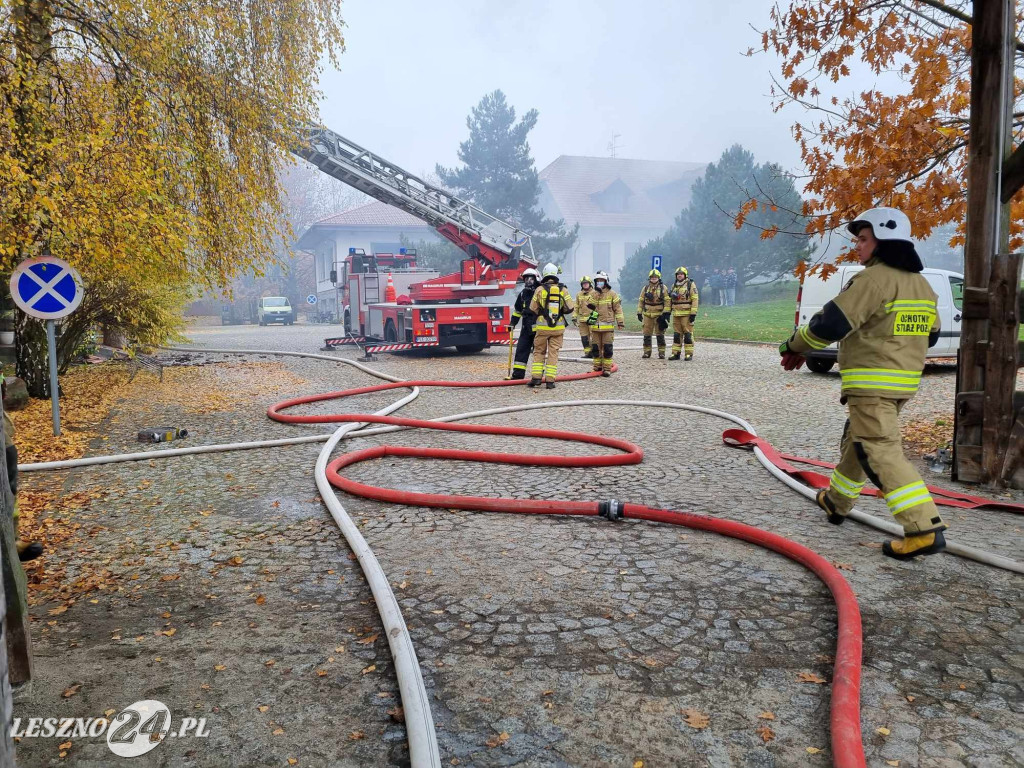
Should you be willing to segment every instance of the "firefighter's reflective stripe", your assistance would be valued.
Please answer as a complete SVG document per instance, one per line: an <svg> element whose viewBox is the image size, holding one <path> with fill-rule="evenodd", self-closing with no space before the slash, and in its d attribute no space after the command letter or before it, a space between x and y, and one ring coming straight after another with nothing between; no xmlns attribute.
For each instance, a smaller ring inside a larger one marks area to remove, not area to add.
<svg viewBox="0 0 1024 768"><path fill-rule="evenodd" d="M934 314L936 310L936 302L928 300L895 300L885 304L886 313L891 313L897 310L911 310L909 309L929 310Z"/></svg>
<svg viewBox="0 0 1024 768"><path fill-rule="evenodd" d="M894 515L915 506L932 501L932 498L923 482L919 481L898 488L886 494L885 499L890 510Z"/></svg>
<svg viewBox="0 0 1024 768"><path fill-rule="evenodd" d="M856 482L848 478L837 470L834 470L830 480L830 488L840 494L848 498L853 499L858 498L861 493L866 481Z"/></svg>
<svg viewBox="0 0 1024 768"><path fill-rule="evenodd" d="M819 350L826 348L831 342L819 338L809 330L809 326L803 326L799 328L798 333L799 337L812 349Z"/></svg>
<svg viewBox="0 0 1024 768"><path fill-rule="evenodd" d="M916 371L889 369L855 368L841 370L842 384L842 391L862 389L868 389L913 394L919 387L922 371Z"/></svg>
<svg viewBox="0 0 1024 768"><path fill-rule="evenodd" d="M524 370L525 372L526 367L526 363L522 362L516 361L513 366L513 369L517 369Z"/></svg>

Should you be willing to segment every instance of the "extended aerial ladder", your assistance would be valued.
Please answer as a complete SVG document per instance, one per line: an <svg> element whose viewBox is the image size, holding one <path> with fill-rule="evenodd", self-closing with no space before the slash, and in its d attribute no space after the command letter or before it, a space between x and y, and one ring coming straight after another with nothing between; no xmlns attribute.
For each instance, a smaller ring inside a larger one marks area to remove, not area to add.
<svg viewBox="0 0 1024 768"><path fill-rule="evenodd" d="M514 287L521 271L537 264L529 235L513 225L488 213L440 188L434 186L326 128L312 127L303 130L298 146L291 151L327 174L380 201L398 208L426 222L445 238L464 251L471 259L463 262L462 272L441 276L410 286L410 297L414 303L459 301L467 298L497 296Z"/></svg>

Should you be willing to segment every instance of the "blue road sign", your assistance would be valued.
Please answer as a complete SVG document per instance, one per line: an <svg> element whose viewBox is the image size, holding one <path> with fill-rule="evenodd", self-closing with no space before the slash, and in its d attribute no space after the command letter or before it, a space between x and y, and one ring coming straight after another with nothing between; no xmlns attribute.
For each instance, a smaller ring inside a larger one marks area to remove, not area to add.
<svg viewBox="0 0 1024 768"><path fill-rule="evenodd" d="M67 263L54 257L47 256L29 259L21 263L13 273L10 280L11 295L17 306L30 316L46 320L54 320L67 316L76 310L81 303L84 294L80 275Z"/></svg>
<svg viewBox="0 0 1024 768"><path fill-rule="evenodd" d="M311 305L314 305L318 303L318 298L315 294L311 294L306 297L306 302Z"/></svg>
<svg viewBox="0 0 1024 768"><path fill-rule="evenodd" d="M659 254L652 254L652 269L656 270L661 271L662 261L662 256Z"/></svg>

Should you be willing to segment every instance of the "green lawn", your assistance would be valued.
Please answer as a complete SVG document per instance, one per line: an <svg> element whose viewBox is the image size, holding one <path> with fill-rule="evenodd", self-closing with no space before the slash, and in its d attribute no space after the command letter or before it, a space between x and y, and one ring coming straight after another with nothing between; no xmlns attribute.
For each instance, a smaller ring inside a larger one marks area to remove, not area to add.
<svg viewBox="0 0 1024 768"><path fill-rule="evenodd" d="M792 334L796 305L796 282L771 285L761 289L748 289L747 300L756 299L750 303L744 303L729 307L719 307L701 303L694 329L696 338L718 338L782 343ZM628 330L639 332L643 326L636 320L634 303L624 307Z"/></svg>

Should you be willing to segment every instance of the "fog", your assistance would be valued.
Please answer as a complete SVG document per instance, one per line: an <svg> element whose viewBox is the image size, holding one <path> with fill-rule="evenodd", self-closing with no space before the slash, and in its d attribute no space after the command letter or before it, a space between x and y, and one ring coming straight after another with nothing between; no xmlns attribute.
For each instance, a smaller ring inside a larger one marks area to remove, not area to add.
<svg viewBox="0 0 1024 768"><path fill-rule="evenodd" d="M609 156L613 140L617 157L698 162L714 161L724 149L737 141L753 152L758 161L773 161L794 172L800 169L798 149L789 130L799 111L773 113L768 95L777 61L769 54L742 55L749 48L759 49L760 37L753 27L766 28L772 3L765 0L733 0L718 3L594 0L516 0L473 2L466 0L346 0L343 9L348 27L339 70L323 72L322 120L337 132L418 174L432 171L435 164L454 165L459 142L467 137L466 116L485 93L501 88L520 114L535 107L541 117L529 140L539 170L561 154Z"/></svg>

